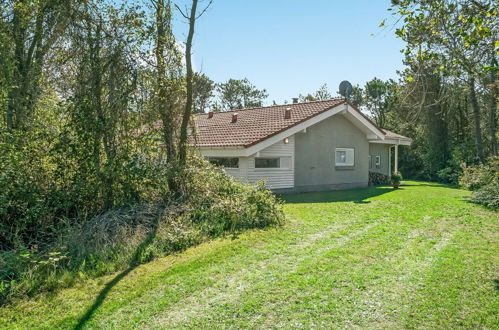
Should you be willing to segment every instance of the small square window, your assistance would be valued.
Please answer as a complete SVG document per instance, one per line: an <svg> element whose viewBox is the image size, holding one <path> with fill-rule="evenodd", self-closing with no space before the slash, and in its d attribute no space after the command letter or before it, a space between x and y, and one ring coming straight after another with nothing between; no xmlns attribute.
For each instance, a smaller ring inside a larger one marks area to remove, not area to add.
<svg viewBox="0 0 499 330"><path fill-rule="evenodd" d="M354 149L352 148L336 148L335 153L335 165L338 166L354 166Z"/></svg>
<svg viewBox="0 0 499 330"><path fill-rule="evenodd" d="M381 165L381 158L379 155L377 157L376 155L375 162L376 167L380 167Z"/></svg>

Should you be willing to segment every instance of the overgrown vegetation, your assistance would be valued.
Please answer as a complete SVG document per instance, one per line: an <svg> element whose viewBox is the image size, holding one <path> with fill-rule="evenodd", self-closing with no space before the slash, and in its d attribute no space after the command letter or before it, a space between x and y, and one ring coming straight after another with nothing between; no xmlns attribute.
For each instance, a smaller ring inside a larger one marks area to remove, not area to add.
<svg viewBox="0 0 499 330"><path fill-rule="evenodd" d="M497 260L499 219L496 213L462 200L470 192L440 184L406 181L402 189L395 190L390 187L372 187L350 190L287 195L284 209L289 220L280 230L247 231L234 240L229 238L207 242L180 254L166 257L137 267L109 290L109 283L115 283L121 273L109 275L57 293L16 302L0 309L0 328L44 329L81 327L86 328L196 328L320 328L461 329L494 329L497 324ZM108 292L101 304L95 309L95 302L103 291ZM82 318L93 310L91 318Z"/></svg>
<svg viewBox="0 0 499 330"><path fill-rule="evenodd" d="M70 285L79 279L96 276L132 266L177 251L210 238L250 228L260 228L281 223L283 218L279 203L266 189L236 183L216 168L193 156L188 147L188 128L194 108L203 96L192 69L191 50L196 20L212 2L192 0L190 7L181 10L168 0L115 4L100 0L82 1L58 0L24 1L11 0L0 4L0 108L3 113L0 122L0 304L16 296L29 295ZM184 53L173 33L172 21L175 13L183 15L188 22Z"/></svg>
<svg viewBox="0 0 499 330"><path fill-rule="evenodd" d="M389 183L389 177L386 175L381 173L369 171L369 185L384 185Z"/></svg>
<svg viewBox="0 0 499 330"><path fill-rule="evenodd" d="M459 182L460 186L466 189L473 191L470 200L475 203L484 205L490 208L497 209L499 208L499 158L496 157L488 163L484 165L472 166L463 166L463 175L460 177Z"/></svg>
<svg viewBox="0 0 499 330"><path fill-rule="evenodd" d="M149 261L155 258L179 251L208 239L229 233L233 236L242 230L253 228L261 228L283 224L283 216L281 204L271 192L265 189L237 183L221 170L210 165L201 160L193 160L182 172L185 184L182 191L183 198L163 200L155 198L126 206L113 208L99 215L84 220L66 218L51 235L50 239L38 237L34 242L42 243L27 246L20 244L0 252L0 302L4 302L15 296L27 295L68 286L81 279L98 276L134 265ZM26 233L31 224L19 231ZM40 232L47 233L47 228L39 228Z"/></svg>

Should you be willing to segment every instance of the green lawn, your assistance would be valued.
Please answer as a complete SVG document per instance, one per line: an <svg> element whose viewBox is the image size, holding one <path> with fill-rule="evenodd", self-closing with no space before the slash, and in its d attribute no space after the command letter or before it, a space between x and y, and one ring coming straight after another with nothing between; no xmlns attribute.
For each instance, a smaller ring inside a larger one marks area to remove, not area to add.
<svg viewBox="0 0 499 330"><path fill-rule="evenodd" d="M49 296L40 296L30 301L21 301L0 310L0 328L131 328L282 327L443 328L497 328L499 304L499 271L498 214L464 201L467 192L440 185L417 182L406 182L402 189L395 191L387 187L376 187L346 191L301 194L287 196L286 212L289 220L283 228L245 232L237 238L219 239L190 249L183 253L168 257L97 280L85 282L78 286Z"/></svg>

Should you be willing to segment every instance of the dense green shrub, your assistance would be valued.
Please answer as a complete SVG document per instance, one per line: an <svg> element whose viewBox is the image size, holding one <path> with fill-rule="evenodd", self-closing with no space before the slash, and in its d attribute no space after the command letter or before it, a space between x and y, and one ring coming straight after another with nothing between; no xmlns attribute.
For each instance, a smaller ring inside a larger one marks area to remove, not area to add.
<svg viewBox="0 0 499 330"><path fill-rule="evenodd" d="M463 173L459 181L461 187L473 191L470 201L492 208L499 208L499 158L497 157L490 160L487 164L470 167L463 166Z"/></svg>
<svg viewBox="0 0 499 330"><path fill-rule="evenodd" d="M390 179L390 183L394 184L395 183L400 183L403 179L402 174L399 172L395 172L391 175Z"/></svg>
<svg viewBox="0 0 499 330"><path fill-rule="evenodd" d="M475 191L472 195L470 199L473 203L481 204L487 207L494 209L499 209L499 182L494 182L496 183L491 183L484 186Z"/></svg>
<svg viewBox="0 0 499 330"><path fill-rule="evenodd" d="M485 165L469 166L462 165L463 172L459 180L459 184L462 188L473 191L477 190L484 186L499 180L499 158L492 159L492 160Z"/></svg>
<svg viewBox="0 0 499 330"><path fill-rule="evenodd" d="M229 233L236 234L244 229L259 228L282 224L284 220L281 202L269 191L264 189L262 185L254 186L237 182L221 169L213 166L202 160L194 158L185 169L173 173L182 177L181 195L166 199L152 198L149 203L142 202L127 206L118 207L84 221L78 221L66 226L47 246L36 246L0 251L0 302L4 302L15 296L30 295L43 291L48 291L67 286L82 278L94 277L136 265L173 252L182 250L208 239ZM173 174L167 170L165 173L157 172L157 176Z"/></svg>
<svg viewBox="0 0 499 330"><path fill-rule="evenodd" d="M389 177L386 175L381 173L369 171L369 185L384 185L389 183Z"/></svg>

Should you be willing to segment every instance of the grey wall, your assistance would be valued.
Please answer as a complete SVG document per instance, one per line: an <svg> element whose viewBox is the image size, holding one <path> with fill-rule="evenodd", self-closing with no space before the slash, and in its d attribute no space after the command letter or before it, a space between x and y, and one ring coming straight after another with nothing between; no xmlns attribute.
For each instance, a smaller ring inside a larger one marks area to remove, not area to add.
<svg viewBox="0 0 499 330"><path fill-rule="evenodd" d="M365 186L368 184L368 160L369 144L364 133L357 128L341 115L335 115L308 128L305 133L299 133L295 134L295 189L300 191L312 190L335 189L340 189ZM336 147L355 148L355 165L347 169L335 167L335 161L334 156Z"/></svg>
<svg viewBox="0 0 499 330"><path fill-rule="evenodd" d="M381 173L389 176L389 149L390 145L384 144L379 144L371 143L369 146L369 155L371 155L371 163L368 171ZM375 164L375 156L379 156L377 155L381 156L381 166L377 167Z"/></svg>

